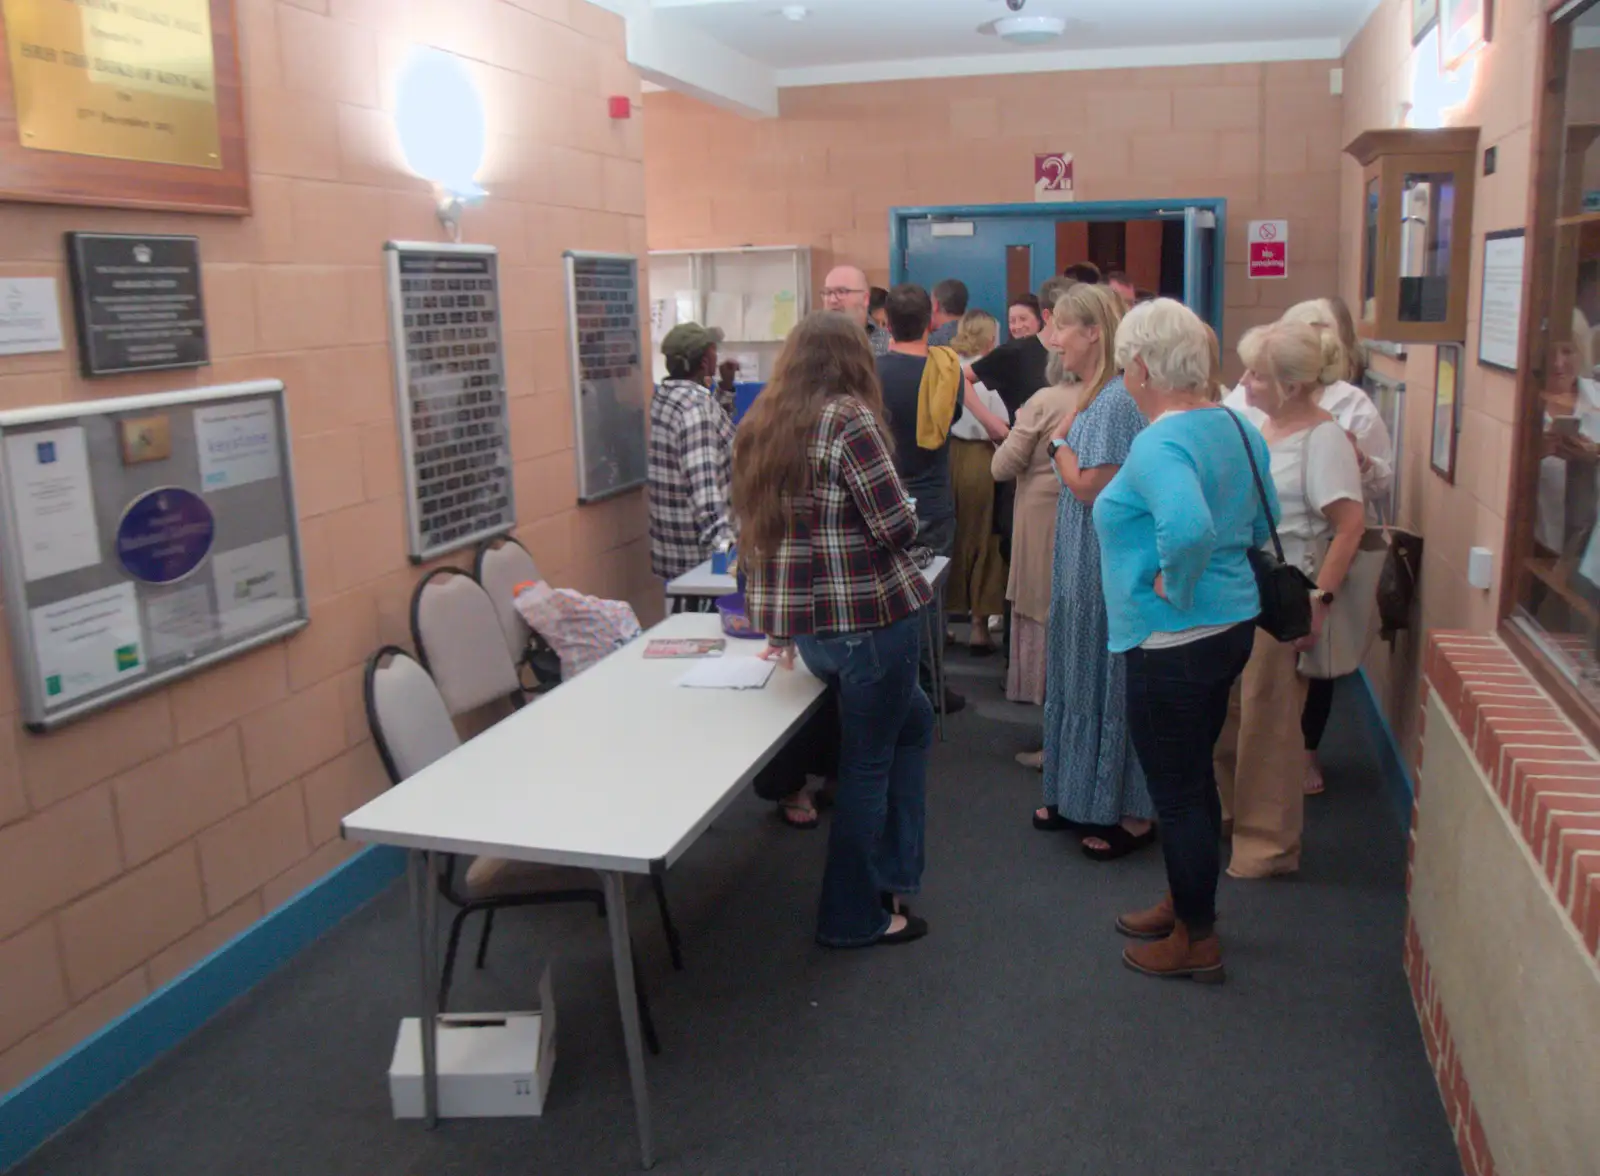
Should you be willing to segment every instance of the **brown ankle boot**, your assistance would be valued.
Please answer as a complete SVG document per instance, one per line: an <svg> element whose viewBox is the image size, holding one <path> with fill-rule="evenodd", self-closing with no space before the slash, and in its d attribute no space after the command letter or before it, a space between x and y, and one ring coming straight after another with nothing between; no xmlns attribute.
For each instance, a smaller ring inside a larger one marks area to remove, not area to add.
<svg viewBox="0 0 1600 1176"><path fill-rule="evenodd" d="M1171 934L1176 922L1172 898L1169 892L1156 906L1142 911L1120 915L1115 922L1118 932L1131 938L1151 940L1165 938Z"/></svg>
<svg viewBox="0 0 1600 1176"><path fill-rule="evenodd" d="M1221 984L1225 979L1219 940L1214 930L1205 937L1191 942L1187 927L1181 921L1176 923L1171 935L1164 939L1126 948L1123 953L1124 963L1130 968L1143 974L1160 978L1188 978L1200 983Z"/></svg>

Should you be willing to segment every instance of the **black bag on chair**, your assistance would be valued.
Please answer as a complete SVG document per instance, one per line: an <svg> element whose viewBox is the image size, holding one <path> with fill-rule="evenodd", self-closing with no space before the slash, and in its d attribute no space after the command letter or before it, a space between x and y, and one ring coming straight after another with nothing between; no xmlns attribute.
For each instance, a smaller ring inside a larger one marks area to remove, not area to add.
<svg viewBox="0 0 1600 1176"><path fill-rule="evenodd" d="M1256 625L1281 642L1293 642L1310 634L1312 627L1311 593L1315 590L1315 583L1298 567L1287 562L1265 490L1264 483L1242 422L1233 411L1225 408L1240 434L1250 466L1259 502L1267 517L1273 548L1272 552L1253 548L1247 553L1257 584L1261 601L1261 611Z"/></svg>

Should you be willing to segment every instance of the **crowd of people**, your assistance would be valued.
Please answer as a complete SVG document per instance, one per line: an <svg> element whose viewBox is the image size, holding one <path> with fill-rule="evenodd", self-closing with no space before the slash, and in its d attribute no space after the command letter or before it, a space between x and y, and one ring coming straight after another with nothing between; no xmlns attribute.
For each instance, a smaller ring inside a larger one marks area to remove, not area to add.
<svg viewBox="0 0 1600 1176"><path fill-rule="evenodd" d="M1170 890L1153 908L1118 916L1127 966L1150 975L1222 980L1214 904L1226 839L1230 876L1257 880L1298 870L1306 796L1324 788L1316 754L1332 703L1332 681L1304 676L1300 656L1316 648L1394 469L1391 441L1372 402L1358 386L1362 359L1348 311L1336 298L1303 303L1239 341L1244 379L1228 391L1217 334L1188 308L1082 263L1009 304L1003 329L956 280L875 290L859 267L838 266L824 279L821 310L802 319L786 341L767 384L736 431L720 398L716 332L681 324L662 341L669 372L651 407L651 541L656 574L669 578L704 560L719 543L736 542L749 620L769 638L766 655L790 667L798 657L835 696L799 760L775 770L780 816L794 828L816 828L819 802L834 804L816 939L830 948L911 942L929 929L905 904L922 883L926 769L936 708L960 709L954 693L932 697L924 611L938 606L921 570L936 554L951 558L944 614L933 628L989 657L1004 634L1006 697L1041 708L1041 739L1017 760L1043 775L1034 828L1077 838L1088 858L1109 863L1160 842ZM1257 625L1271 550L1299 571L1310 630L1286 642ZM808 770L834 781L815 797L804 790Z"/></svg>

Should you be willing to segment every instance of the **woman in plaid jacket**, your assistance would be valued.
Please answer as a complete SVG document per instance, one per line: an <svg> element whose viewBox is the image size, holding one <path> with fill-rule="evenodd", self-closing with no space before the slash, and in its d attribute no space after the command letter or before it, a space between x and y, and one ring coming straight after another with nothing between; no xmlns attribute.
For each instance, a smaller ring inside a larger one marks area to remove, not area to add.
<svg viewBox="0 0 1600 1176"><path fill-rule="evenodd" d="M839 786L819 909L818 943L839 948L910 942L927 934L927 924L903 907L899 897L918 892L923 868L926 764L933 731L933 707L918 684L919 612L933 600L930 588L907 551L917 533L917 516L894 468L873 356L860 326L841 314L822 312L808 316L789 336L771 380L740 427L735 444L733 496L749 617L772 641L766 655L791 668L797 650L811 672L831 685L840 709Z"/></svg>

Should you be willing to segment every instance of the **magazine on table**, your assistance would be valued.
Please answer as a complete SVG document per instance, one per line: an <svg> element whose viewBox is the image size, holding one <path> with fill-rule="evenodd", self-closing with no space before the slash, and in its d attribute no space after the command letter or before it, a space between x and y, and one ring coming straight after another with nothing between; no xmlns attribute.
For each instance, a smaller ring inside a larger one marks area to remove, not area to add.
<svg viewBox="0 0 1600 1176"><path fill-rule="evenodd" d="M726 648L726 640L719 638L703 638L699 639L653 639L648 642L644 655L645 659L686 659L722 656Z"/></svg>

